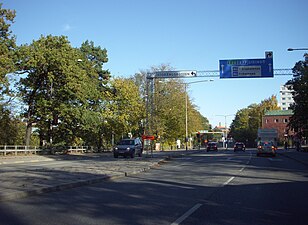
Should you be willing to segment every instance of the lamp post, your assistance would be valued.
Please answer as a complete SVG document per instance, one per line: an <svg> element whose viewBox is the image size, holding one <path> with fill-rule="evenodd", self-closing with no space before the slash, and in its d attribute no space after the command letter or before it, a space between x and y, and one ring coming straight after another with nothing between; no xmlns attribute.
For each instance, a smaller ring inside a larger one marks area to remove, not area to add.
<svg viewBox="0 0 308 225"><path fill-rule="evenodd" d="M228 115L215 115L217 116L221 116L225 118L225 133L224 131L225 135L225 139L223 143L224 143L224 144L223 148L224 146L227 150L227 143L226 145L227 137L227 124L226 120L228 116L234 116L234 114L230 114Z"/></svg>
<svg viewBox="0 0 308 225"><path fill-rule="evenodd" d="M184 83L185 87L185 147L187 151L188 149L188 99L187 86L190 84L201 83L206 82L210 82L215 81L211 79L209 80L203 80L190 82Z"/></svg>
<svg viewBox="0 0 308 225"><path fill-rule="evenodd" d="M299 51L297 50L301 51L304 50L302 51L308 50L308 48L288 48L287 51Z"/></svg>
<svg viewBox="0 0 308 225"><path fill-rule="evenodd" d="M308 48L288 48L287 51L308 51ZM304 57L306 62L308 62L308 54L306 53L305 52Z"/></svg>

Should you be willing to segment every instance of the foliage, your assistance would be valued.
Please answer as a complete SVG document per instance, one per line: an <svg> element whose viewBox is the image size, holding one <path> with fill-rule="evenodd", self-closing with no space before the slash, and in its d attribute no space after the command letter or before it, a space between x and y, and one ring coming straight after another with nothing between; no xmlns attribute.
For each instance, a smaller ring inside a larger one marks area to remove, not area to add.
<svg viewBox="0 0 308 225"><path fill-rule="evenodd" d="M279 109L277 100L276 96L272 96L262 101L258 104L250 104L247 108L241 109L237 112L235 118L232 122L230 127L230 131L229 135L235 140L245 142L249 146L254 146L257 135L257 131L262 125L262 118L266 111Z"/></svg>
<svg viewBox="0 0 308 225"><path fill-rule="evenodd" d="M2 7L2 3L0 3L0 57L0 100L4 99L3 98L3 94L8 94L9 90L9 83L7 78L7 74L12 72L14 71L15 55L15 46L16 48L15 38L10 30L10 26L14 21L15 16L15 12L14 10L4 9Z"/></svg>
<svg viewBox="0 0 308 225"><path fill-rule="evenodd" d="M294 113L290 119L288 126L292 129L304 136L308 138L308 81L308 61L300 61L295 64L293 69L294 77L293 79L289 80L286 84L291 86L291 89L293 89L293 95L294 103L291 107Z"/></svg>
<svg viewBox="0 0 308 225"><path fill-rule="evenodd" d="M17 118L15 118L11 115L9 110L2 106L0 106L0 145L22 145L23 143L23 131L25 127L24 123L22 122Z"/></svg>
<svg viewBox="0 0 308 225"><path fill-rule="evenodd" d="M140 94L144 99L144 105L147 105L147 122L145 125L145 133L157 136L159 142L167 143L172 146L178 138L184 141L185 137L185 117L186 111L185 102L186 96L188 100L188 134L194 135L196 131L210 128L209 127L209 123L207 119L201 115L196 106L192 104L192 102L185 90L185 85L182 80L173 78L174 79L146 79L148 73L159 71L174 70L168 64L164 64L154 67L147 71L141 71L132 78L139 87Z"/></svg>
<svg viewBox="0 0 308 225"><path fill-rule="evenodd" d="M110 98L107 106L109 113L106 119L109 126L109 130L121 135L122 136L127 136L128 133L132 133L133 136L141 136L143 130L139 130L140 123L145 116L145 108L142 99L139 94L138 88L135 84L131 79L117 78L112 81L112 86L116 89L116 94Z"/></svg>
<svg viewBox="0 0 308 225"><path fill-rule="evenodd" d="M45 140L55 144L74 144L77 136L83 131L92 127L93 121L97 121L100 113L95 111L98 107L101 96L101 82L96 68L100 60L95 60L94 64L86 58L87 54L77 49L72 48L66 37L62 36L59 37L50 35L46 37L42 36L39 40L35 41L30 45L24 45L20 47L18 52L19 60L19 73L27 75L20 80L19 90L23 97L23 101L27 106L25 109L25 115L28 124L26 144L29 144L31 129L34 122L39 129L39 134L41 141Z"/></svg>

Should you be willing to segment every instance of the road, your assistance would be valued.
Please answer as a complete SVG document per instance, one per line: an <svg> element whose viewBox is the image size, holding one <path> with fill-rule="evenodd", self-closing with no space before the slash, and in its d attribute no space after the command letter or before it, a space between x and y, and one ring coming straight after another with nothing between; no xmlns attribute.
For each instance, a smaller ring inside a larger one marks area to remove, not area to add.
<svg viewBox="0 0 308 225"><path fill-rule="evenodd" d="M234 224L238 225L277 224L281 225L308 224L308 173L307 166L296 161L279 155L275 158L265 157L255 157L255 150L248 150L244 153L228 151L217 152L202 152L173 159L157 168L151 169L146 172L96 184L57 192L49 193L12 201L0 202L0 224L11 225L33 225L40 224L51 225L124 224L140 225L147 224L186 225L190 224L199 225Z"/></svg>

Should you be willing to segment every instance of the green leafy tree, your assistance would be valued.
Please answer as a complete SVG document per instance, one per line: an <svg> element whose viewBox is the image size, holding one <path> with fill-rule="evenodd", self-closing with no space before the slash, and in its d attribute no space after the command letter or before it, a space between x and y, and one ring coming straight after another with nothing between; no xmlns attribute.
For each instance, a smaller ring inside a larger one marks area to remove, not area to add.
<svg viewBox="0 0 308 225"><path fill-rule="evenodd" d="M240 141L244 142L249 146L254 146L255 142L257 138L257 131L262 125L262 118L266 111L275 110L279 109L277 100L276 96L272 96L262 101L258 104L250 104L247 108L241 109L237 112L235 118L232 122L230 128L230 134L236 141Z"/></svg>
<svg viewBox="0 0 308 225"><path fill-rule="evenodd" d="M184 141L186 131L185 120L186 109L185 102L186 96L188 99L188 133L193 135L196 131L210 128L207 119L201 115L197 108L187 94L185 90L185 85L181 79L146 79L147 73L151 73L157 71L175 70L170 65L166 64L159 65L161 66L153 67L147 71L141 71L132 78L139 87L139 91L144 100L144 104L147 106L147 115L148 122L146 125L147 134L155 135L160 138L158 141L166 143L169 145L173 145L176 139L180 138Z"/></svg>
<svg viewBox="0 0 308 225"><path fill-rule="evenodd" d="M9 90L9 84L7 76L8 73L14 72L15 64L15 49L16 47L15 38L10 30L10 26L14 21L15 16L15 12L14 10L4 9L2 7L2 3L0 3L0 59L0 91L1 95L0 96L0 100L4 99L3 98L3 94L8 94Z"/></svg>
<svg viewBox="0 0 308 225"><path fill-rule="evenodd" d="M293 89L293 95L294 103L291 107L294 113L291 117L288 126L293 129L301 135L308 137L308 81L308 61L300 61L295 64L293 69L294 77L293 79L289 80L286 84L291 86L291 89Z"/></svg>
<svg viewBox="0 0 308 225"><path fill-rule="evenodd" d="M40 141L46 140L52 144L73 144L78 136L81 130L84 130L91 126L94 116L99 117L99 113L92 113L93 105L96 106L101 94L98 88L100 84L97 72L96 64L86 58L84 53L78 49L72 48L66 37L62 36L50 36L43 37L29 45L24 45L19 48L19 73L23 73L27 76L21 79L19 89L26 107L25 110L25 116L27 119L26 146L30 141L30 134L34 123L39 129Z"/></svg>
<svg viewBox="0 0 308 225"><path fill-rule="evenodd" d="M112 81L112 85L116 91L116 94L111 96L107 106L108 112L105 119L105 123L107 123L109 132L108 134L110 137L113 132L119 136L127 136L128 133L132 133L133 136L139 136L141 135L139 127L141 122L145 116L145 112L144 105L137 86L131 79L117 78Z"/></svg>

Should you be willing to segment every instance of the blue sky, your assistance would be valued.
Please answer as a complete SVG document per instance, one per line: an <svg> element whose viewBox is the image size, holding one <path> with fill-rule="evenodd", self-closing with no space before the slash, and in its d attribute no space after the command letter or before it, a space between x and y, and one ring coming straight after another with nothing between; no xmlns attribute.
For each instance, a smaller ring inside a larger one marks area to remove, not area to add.
<svg viewBox="0 0 308 225"><path fill-rule="evenodd" d="M78 0L55 0L51 1L33 0L3 0L3 8L15 9L17 14L12 30L17 37L18 44L26 44L38 39L42 35L66 35L73 46L78 47L86 40L94 41L95 44L107 49L109 61L105 66L115 76L127 77L150 67L168 63L177 70L195 70L199 71L219 69L219 59L243 59L264 58L265 51L273 51L274 57L274 69L292 68L296 62L303 59L303 51L287 52L288 48L308 47L307 12L308 0L219 0L215 1L203 0L91 0L84 1ZM289 76L278 76L273 78L229 79L214 78L214 82L197 83L189 86L189 93L202 114L209 119L212 125L224 124L225 117L216 115L231 115L253 103L259 103L272 95L279 97L279 86L293 77ZM235 116L227 116L228 127ZM189 82L205 79L197 78L191 78L184 81Z"/></svg>

